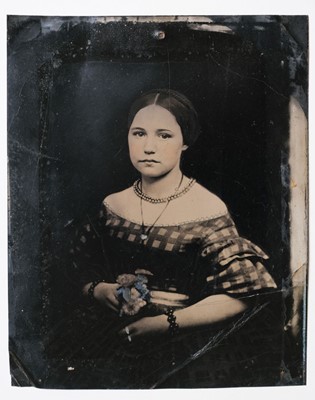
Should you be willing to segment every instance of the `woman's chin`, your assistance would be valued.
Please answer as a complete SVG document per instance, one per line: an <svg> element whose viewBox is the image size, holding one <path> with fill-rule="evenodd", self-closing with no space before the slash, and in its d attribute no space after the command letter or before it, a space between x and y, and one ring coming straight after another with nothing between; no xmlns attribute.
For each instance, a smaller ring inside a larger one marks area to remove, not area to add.
<svg viewBox="0 0 315 400"><path fill-rule="evenodd" d="M139 173L140 173L143 178L152 178L152 179L156 178L156 179L165 177L173 171L174 171L174 168L161 168L161 167L157 165L149 166L141 166L140 169L138 165L135 167Z"/></svg>
<svg viewBox="0 0 315 400"><path fill-rule="evenodd" d="M165 175L164 174L158 173L149 173L145 172L145 174L142 170L141 172L139 171L141 173L141 177L143 178L147 178L156 179L160 178Z"/></svg>
<svg viewBox="0 0 315 400"><path fill-rule="evenodd" d="M140 173L142 177L151 178L158 178L163 176L167 174L167 171L163 171L159 170L156 168L137 168L138 172Z"/></svg>

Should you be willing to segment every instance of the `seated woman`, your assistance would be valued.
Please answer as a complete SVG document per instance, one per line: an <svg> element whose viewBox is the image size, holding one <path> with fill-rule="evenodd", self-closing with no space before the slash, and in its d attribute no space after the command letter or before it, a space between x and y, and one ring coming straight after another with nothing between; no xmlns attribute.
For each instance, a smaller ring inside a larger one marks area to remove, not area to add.
<svg viewBox="0 0 315 400"><path fill-rule="evenodd" d="M243 326L250 326L248 320L254 320L266 304L260 300L276 290L276 284L263 264L269 258L259 247L239 235L225 204L215 195L200 185L195 179L185 176L181 170L181 156L195 141L200 133L196 111L188 99L180 93L170 90L152 90L138 98L132 106L129 114L128 141L131 162L141 176L132 186L121 192L112 194L105 198L99 215L85 223L77 233L77 241L71 248L75 265L79 272L82 292L91 305L91 312L81 312L79 324L87 325L78 332L81 357L93 360L94 372L100 374L94 386L124 388L175 387L206 387L250 385L251 369L256 356L241 354L236 332L244 332ZM248 349L255 338L247 328L245 340ZM258 339L253 346L257 351Z"/></svg>

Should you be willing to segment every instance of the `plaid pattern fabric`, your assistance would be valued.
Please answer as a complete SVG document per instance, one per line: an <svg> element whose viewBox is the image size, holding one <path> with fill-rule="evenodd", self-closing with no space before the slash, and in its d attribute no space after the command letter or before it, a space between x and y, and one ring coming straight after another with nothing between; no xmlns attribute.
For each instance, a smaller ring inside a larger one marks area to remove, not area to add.
<svg viewBox="0 0 315 400"><path fill-rule="evenodd" d="M257 246L246 239L239 237L237 230L229 214L203 220L184 223L180 225L166 226L154 226L144 243L146 247L157 249L168 252L183 253L192 244L198 244L201 259L208 262L209 273L206 279L208 286L213 288L209 292L225 292L233 294L247 293L266 288L276 288L276 284L261 262L269 257ZM140 224L125 219L104 206L106 211L105 223L110 236L141 245L141 228Z"/></svg>
<svg viewBox="0 0 315 400"><path fill-rule="evenodd" d="M154 226L151 230L147 240L143 241L145 246L171 252L181 252L185 251L185 246L194 242L199 242L202 237L203 225L207 223L207 220L198 224L195 222L188 223L176 226ZM129 241L141 244L142 242L140 235L142 233L140 224L133 222L127 220L114 214L114 213L108 209L106 221L106 226L108 227L110 236Z"/></svg>

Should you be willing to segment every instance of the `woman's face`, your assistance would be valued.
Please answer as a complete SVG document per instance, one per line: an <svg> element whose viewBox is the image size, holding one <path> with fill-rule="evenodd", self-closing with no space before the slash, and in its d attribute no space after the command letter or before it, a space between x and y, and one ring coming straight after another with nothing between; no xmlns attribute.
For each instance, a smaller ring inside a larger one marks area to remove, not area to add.
<svg viewBox="0 0 315 400"><path fill-rule="evenodd" d="M165 175L175 169L179 169L181 154L187 147L183 142L183 138L180 126L178 124L174 115L164 108L157 105L150 105L138 111L134 118L129 130L128 139L130 158L133 165L143 176L156 177Z"/></svg>

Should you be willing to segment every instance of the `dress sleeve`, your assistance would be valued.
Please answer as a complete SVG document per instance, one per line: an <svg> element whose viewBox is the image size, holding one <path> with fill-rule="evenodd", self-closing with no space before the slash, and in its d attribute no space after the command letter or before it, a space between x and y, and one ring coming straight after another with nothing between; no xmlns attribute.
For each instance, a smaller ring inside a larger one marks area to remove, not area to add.
<svg viewBox="0 0 315 400"><path fill-rule="evenodd" d="M95 216L87 215L77 228L75 230L73 238L70 243L70 247L69 251L73 269L76 273L77 277L78 285L82 288L85 284L95 280L101 279L110 280L106 256L103 244L103 236L106 220L106 210L103 205L99 212Z"/></svg>
<svg viewBox="0 0 315 400"><path fill-rule="evenodd" d="M233 295L244 295L259 291L275 289L277 285L264 265L269 258L262 249L248 240L239 236L234 223L228 213L227 215L214 219L209 226L205 229L202 241L201 257L206 263L206 272L207 292L213 293L225 293Z"/></svg>

